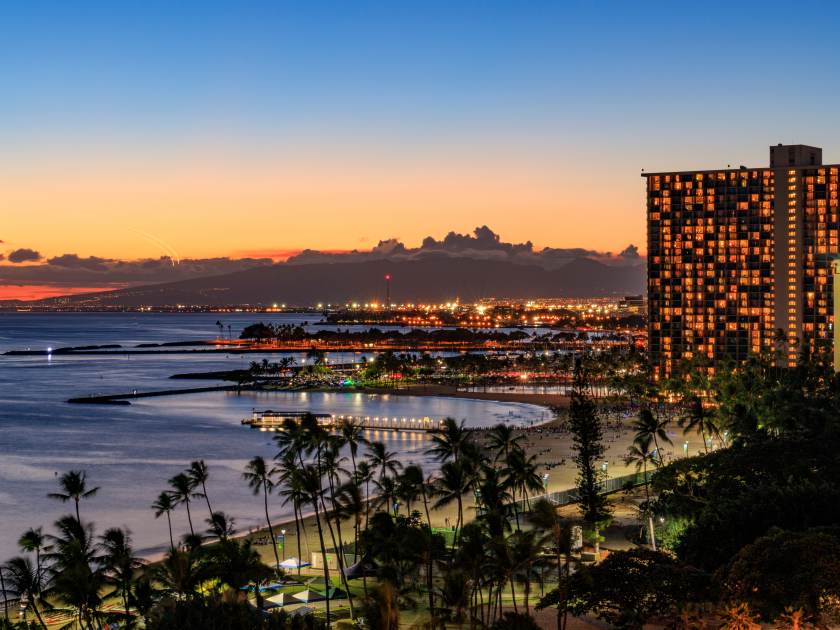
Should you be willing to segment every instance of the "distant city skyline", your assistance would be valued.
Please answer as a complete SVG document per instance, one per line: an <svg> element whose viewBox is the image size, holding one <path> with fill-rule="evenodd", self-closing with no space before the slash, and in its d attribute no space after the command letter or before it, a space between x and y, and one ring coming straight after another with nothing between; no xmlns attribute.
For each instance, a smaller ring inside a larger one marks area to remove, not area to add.
<svg viewBox="0 0 840 630"><path fill-rule="evenodd" d="M69 255L115 259L284 257L307 248L330 251L370 248L390 237L416 247L423 237L488 225L512 242L532 241L536 247L577 248L617 253L631 243L645 250L645 193L639 171L762 163L767 144L790 141L840 148L840 129L827 126L839 86L821 59L836 59L838 7L827 3L805 12L780 3L704 3L703 8L669 3L460 3L251 3L247 8L219 3L88 3L5 6L1 66L10 92L0 104L0 254L0 270L32 261L9 262L9 253L29 249L46 259ZM24 294L0 274L0 298ZM840 155L825 154L826 163L840 162Z"/></svg>

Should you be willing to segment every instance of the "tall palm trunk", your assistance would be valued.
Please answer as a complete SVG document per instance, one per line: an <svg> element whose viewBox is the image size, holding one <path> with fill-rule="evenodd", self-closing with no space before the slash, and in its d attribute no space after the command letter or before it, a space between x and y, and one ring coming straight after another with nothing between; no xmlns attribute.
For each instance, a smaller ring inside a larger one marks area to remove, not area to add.
<svg viewBox="0 0 840 630"><path fill-rule="evenodd" d="M272 543L272 547L275 557L276 567L279 568L280 561L277 549L277 543L269 514L268 503L268 495L267 478L263 480L264 505L265 515L271 539ZM285 536L283 542L285 548Z"/></svg>
<svg viewBox="0 0 840 630"><path fill-rule="evenodd" d="M201 482L202 487L202 491L208 510L210 518L212 519L213 515L212 509L206 489L206 485L204 481Z"/></svg>
<svg viewBox="0 0 840 630"><path fill-rule="evenodd" d="M530 615L529 602L530 598L531 584L531 570L532 568L529 562L528 569L527 567L528 572L525 577L525 583L524 598L526 610L526 615Z"/></svg>
<svg viewBox="0 0 840 630"><path fill-rule="evenodd" d="M513 603L514 613L518 613L514 583L513 575L512 572L509 576L510 589Z"/></svg>
<svg viewBox="0 0 840 630"><path fill-rule="evenodd" d="M2 567L0 567L0 591L2 591L3 602L4 608L4 618L8 621L9 617L8 606L8 601L7 594L5 586L5 580Z"/></svg>
<svg viewBox="0 0 840 630"><path fill-rule="evenodd" d="M367 530L368 526L370 506L370 494L369 487L370 481L366 479L365 486L365 530Z"/></svg>
<svg viewBox="0 0 840 630"><path fill-rule="evenodd" d="M456 530L453 539L453 545L456 545L460 531L463 521L463 506L462 497L459 492L457 500L458 513L456 525Z"/></svg>
<svg viewBox="0 0 840 630"><path fill-rule="evenodd" d="M320 515L320 510L318 504L318 497L313 497L313 504L315 511L316 523L320 544L322 555L323 571L327 593L326 601L325 599L327 627L331 627L330 612L330 601L329 590L331 586L328 564L326 556L326 550Z"/></svg>
<svg viewBox="0 0 840 630"><path fill-rule="evenodd" d="M425 513L427 520L428 525L431 531L432 526L430 516L430 512L428 504L428 500L426 488L426 484L424 482L421 486L421 490Z"/></svg>
<svg viewBox="0 0 840 630"><path fill-rule="evenodd" d="M355 619L354 607L351 593L345 573L344 550L341 528L341 517L335 495L334 480L331 474L328 477L331 502L333 506L333 514L336 522L337 546L333 536L333 544L337 549L337 555L341 581L347 594L350 611L351 619ZM332 538L333 532L328 515L325 513Z"/></svg>
<svg viewBox="0 0 840 630"><path fill-rule="evenodd" d="M191 514L190 503L189 499L186 499L184 503L185 503L190 531L192 536L196 535L195 534L191 518Z"/></svg>
<svg viewBox="0 0 840 630"><path fill-rule="evenodd" d="M646 508L648 520L649 537L652 550L656 552L655 530L652 515L650 508L649 482L648 480L646 464L646 460L643 460L643 471L645 478Z"/></svg>
<svg viewBox="0 0 840 630"><path fill-rule="evenodd" d="M175 549L174 540L172 527L171 516L171 511L167 510L166 512L168 527L170 542L170 549Z"/></svg>
<svg viewBox="0 0 840 630"><path fill-rule="evenodd" d="M301 555L301 531L299 515L299 508L296 500L293 500L293 508L296 532L297 552L297 572L300 577L302 560Z"/></svg>

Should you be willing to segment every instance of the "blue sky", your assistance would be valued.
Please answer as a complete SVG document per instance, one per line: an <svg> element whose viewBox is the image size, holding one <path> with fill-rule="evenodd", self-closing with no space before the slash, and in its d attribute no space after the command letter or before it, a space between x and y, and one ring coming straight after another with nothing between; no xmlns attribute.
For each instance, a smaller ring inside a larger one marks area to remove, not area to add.
<svg viewBox="0 0 840 630"><path fill-rule="evenodd" d="M198 255L221 255L253 248L345 247L395 236L415 245L423 236L487 223L510 240L616 251L631 241L645 248L640 170L765 163L768 144L800 142L824 146L826 160L840 162L840 130L835 122L838 93L838 4L826 2L644 2L149 2L8 2L0 11L0 72L4 87L0 108L0 169L12 173L0 182L10 193L0 210L18 216L0 236L7 243L57 253L151 255L147 242L112 237L137 228L140 200L150 200L141 228ZM246 231L201 232L201 247L171 216L200 210L213 218L245 211L272 226L271 238ZM216 196L229 205L215 204L188 188L208 172L220 180L227 165L232 183ZM310 189L327 189L342 171L352 181L315 200L287 190L284 181L300 181L304 162ZM302 223L273 225L272 216L313 207L326 219L317 231ZM235 182L252 177L262 197L237 205ZM420 191L429 216L413 221L419 207L400 201ZM195 166L215 151L222 157L212 168ZM107 195L94 185L99 176L110 183ZM36 192L38 187L57 189L52 199ZM127 172L138 172L134 184L119 178Z"/></svg>

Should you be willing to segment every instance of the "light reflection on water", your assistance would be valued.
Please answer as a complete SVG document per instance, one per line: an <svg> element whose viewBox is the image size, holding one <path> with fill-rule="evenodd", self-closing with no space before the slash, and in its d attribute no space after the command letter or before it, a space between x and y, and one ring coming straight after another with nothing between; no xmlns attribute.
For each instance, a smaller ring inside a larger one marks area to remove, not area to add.
<svg viewBox="0 0 840 630"><path fill-rule="evenodd" d="M500 422L520 423L543 419L546 410L529 405L460 399L336 393L218 392L138 400L129 406L68 405L63 401L73 396L214 384L202 381L173 381L168 378L174 372L222 370L246 367L253 360L277 360L278 355L207 355L0 357L0 559L16 553L15 541L28 526L49 525L68 508L46 498L60 473L73 468L85 468L92 483L102 487L98 494L82 506L83 516L96 522L100 531L107 526L130 525L138 548L151 549L166 539L166 522L155 519L148 507L165 485L166 480L196 458L205 458L211 467L210 497L215 507L235 515L239 529L259 524L261 505L240 479L243 467L253 455L274 456L273 435L245 428L239 422L255 408L306 409L316 412L356 415L454 417L474 426L487 426ZM0 349L94 344L160 342L207 338L217 334L216 319L233 322L234 334L244 325L262 318L249 315L219 318L216 314L185 315L89 314L0 314ZM430 441L426 434L371 431L370 438L386 441L390 449L399 452L403 461L434 467L424 452ZM184 515L176 513L175 524L182 532L186 528ZM273 512L284 515L285 509L275 501ZM206 517L196 505L198 520Z"/></svg>

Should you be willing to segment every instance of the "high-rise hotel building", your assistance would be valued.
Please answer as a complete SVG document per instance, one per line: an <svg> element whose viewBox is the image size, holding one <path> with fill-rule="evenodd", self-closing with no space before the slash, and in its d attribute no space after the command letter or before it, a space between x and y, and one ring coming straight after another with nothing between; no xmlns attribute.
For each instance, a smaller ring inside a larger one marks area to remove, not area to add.
<svg viewBox="0 0 840 630"><path fill-rule="evenodd" d="M770 166L655 173L643 173L647 187L649 349L656 377L666 376L684 359L704 355L715 362L727 356L739 360L763 350L780 350L790 364L796 361L802 343L812 349L822 341L830 341L832 333L831 261L838 255L838 185L840 181L840 165L822 165L822 149L803 145L770 146Z"/></svg>

